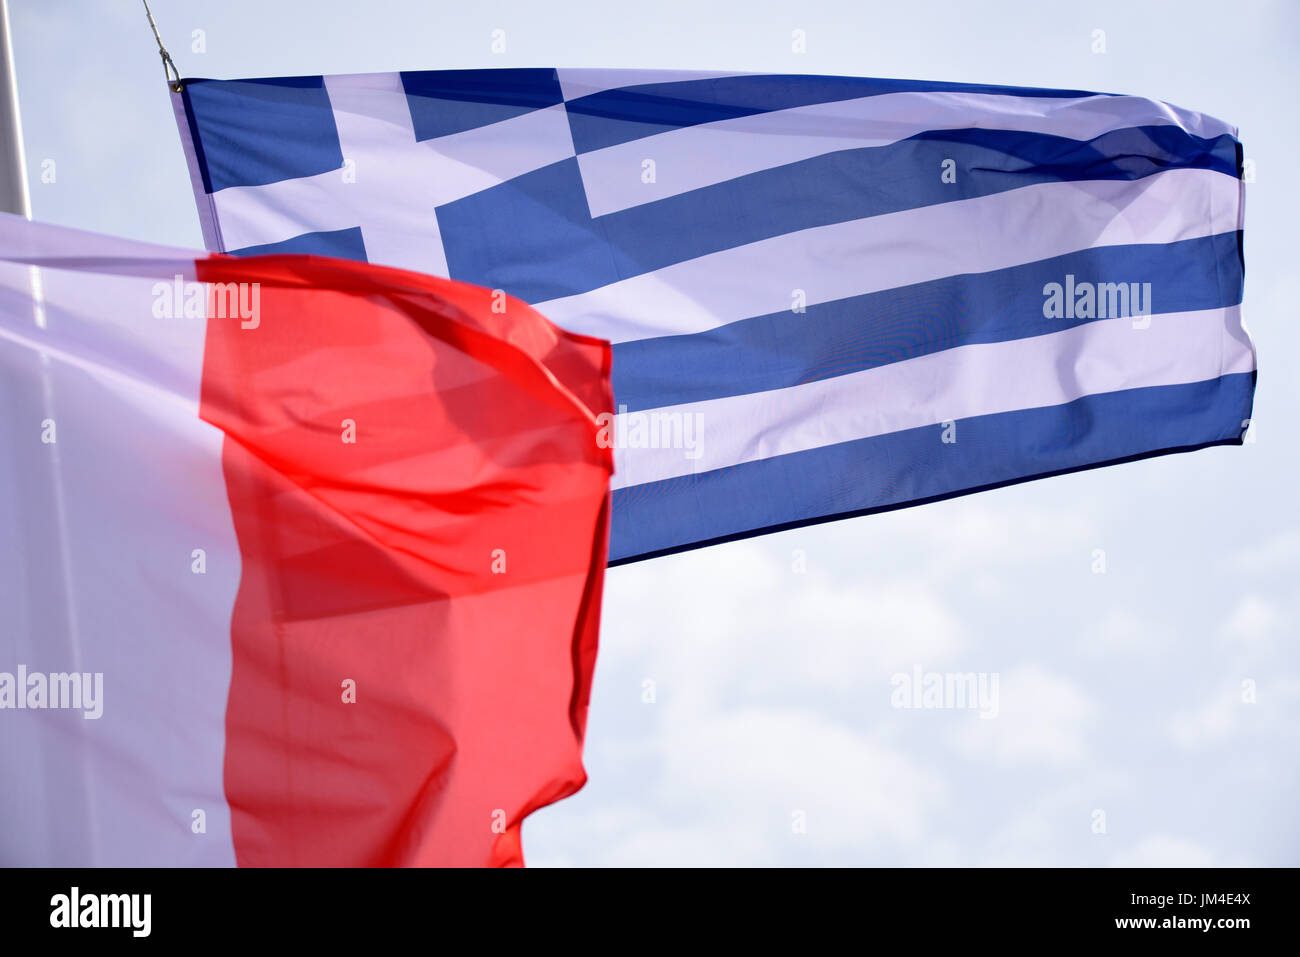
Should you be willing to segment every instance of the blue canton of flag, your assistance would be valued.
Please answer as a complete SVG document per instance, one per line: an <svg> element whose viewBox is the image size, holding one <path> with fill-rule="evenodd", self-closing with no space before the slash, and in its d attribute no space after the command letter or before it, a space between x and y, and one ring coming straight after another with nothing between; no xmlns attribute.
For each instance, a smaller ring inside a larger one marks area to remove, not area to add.
<svg viewBox="0 0 1300 957"><path fill-rule="evenodd" d="M1256 357L1239 315L1243 284L1241 155L1234 128L1214 118L1143 98L1072 91L821 76L586 70L509 69L187 82L174 99L208 248L236 253L298 252L367 260L497 288L525 300L562 327L613 341L615 412L604 424L615 452L610 560L614 564L768 531L897 507L1143 456L1242 442L1251 415Z"/></svg>

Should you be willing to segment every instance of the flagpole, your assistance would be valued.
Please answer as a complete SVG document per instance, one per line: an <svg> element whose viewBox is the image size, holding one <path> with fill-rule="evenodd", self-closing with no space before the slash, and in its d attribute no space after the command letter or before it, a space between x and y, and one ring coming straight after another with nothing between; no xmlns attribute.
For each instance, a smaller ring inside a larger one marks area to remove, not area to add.
<svg viewBox="0 0 1300 957"><path fill-rule="evenodd" d="M0 0L0 82L4 88L0 97L0 210L30 218L30 207L14 61L11 46L7 0Z"/></svg>
<svg viewBox="0 0 1300 957"><path fill-rule="evenodd" d="M0 106L0 211L31 218L30 200L7 0L0 0ZM62 466L57 444L52 444L42 468L47 469L57 544L63 620L61 629L52 616L45 623L47 641L61 633L66 635L72 670L81 670L84 664L73 600L67 515L62 478ZM82 834L67 821L55 819L54 801L47 806L46 834L63 833L64 839L50 844L50 861L58 860L79 842L93 841L98 831L97 811L92 793L88 743L84 739L68 746L76 751L74 761L80 772L79 788L85 809L86 833ZM46 316L40 267L32 266L28 269L35 326L42 331L46 328ZM42 350L40 355L43 416L55 420L54 387L48 354ZM55 780L51 767L59 763L67 767L66 755L48 753L40 756L47 766L46 780Z"/></svg>

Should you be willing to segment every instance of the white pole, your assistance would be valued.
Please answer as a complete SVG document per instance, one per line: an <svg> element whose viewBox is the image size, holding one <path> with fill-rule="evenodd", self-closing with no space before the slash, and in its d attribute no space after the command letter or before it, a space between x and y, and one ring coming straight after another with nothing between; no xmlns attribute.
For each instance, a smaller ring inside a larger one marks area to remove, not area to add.
<svg viewBox="0 0 1300 957"><path fill-rule="evenodd" d="M9 18L7 0L0 0L0 86L4 86L0 93L0 211L14 213L30 219L30 206L14 63L10 40Z"/></svg>
<svg viewBox="0 0 1300 957"><path fill-rule="evenodd" d="M16 73L11 44L7 0L0 0L0 193L0 211L31 218L30 203L16 81ZM52 616L44 624L43 633L28 636L47 647L65 636L72 670L82 670L83 663L76 614L72 600L73 584L61 459L57 445L51 444L39 468L47 470L53 519L58 543L58 572L61 588L63 622ZM55 778L51 767L75 762L81 772L78 787L84 806L84 823L73 824L54 817L53 804L48 806L44 837L51 862L70 857L69 849L79 845L97 847L98 822L90 772L88 741L75 737L64 752L43 754L47 782ZM43 350L39 353L43 416L55 419L55 395L49 355ZM28 270L36 328L46 330L46 316L41 269L31 265ZM37 649L33 646L26 648L30 660L40 660L29 655Z"/></svg>

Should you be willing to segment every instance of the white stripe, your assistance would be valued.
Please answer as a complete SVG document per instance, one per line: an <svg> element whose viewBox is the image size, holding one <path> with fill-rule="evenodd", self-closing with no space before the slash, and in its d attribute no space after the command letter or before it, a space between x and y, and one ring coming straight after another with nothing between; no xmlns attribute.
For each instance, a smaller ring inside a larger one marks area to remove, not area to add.
<svg viewBox="0 0 1300 957"><path fill-rule="evenodd" d="M691 459L686 448L615 448L616 471L611 488L620 488L959 419L1066 403L1083 396L1132 388L1196 382L1254 368L1253 352L1241 326L1239 305L1228 308L1153 316L1147 328L1136 328L1132 319L1103 320L1040 336L997 343L967 345L847 375L777 390L691 403L615 417L629 420L640 413L647 428L655 415L662 431L675 415L698 424L696 458Z"/></svg>
<svg viewBox="0 0 1300 957"><path fill-rule="evenodd" d="M578 159L591 214L599 216L750 174L837 151L892 144L929 130L972 128L1042 133L1086 141L1109 131L1142 125L1175 125L1206 138L1233 131L1221 121L1140 97L1098 95L1081 98L1059 98L959 92L901 92L785 109L676 129L582 154ZM655 161L655 182L642 182L642 163L647 159Z"/></svg>
<svg viewBox="0 0 1300 957"><path fill-rule="evenodd" d="M231 865L235 859L223 783L225 708L231 673L230 617L240 574L240 558L222 471L222 433L198 419L205 320L153 317L154 284L194 275L194 255L8 218L0 219L0 374L10 411L0 422L0 550L19 559L0 564L7 627L0 629L0 672L103 672L103 715L91 721L71 710L0 710L0 859L11 865ZM78 268L41 268L46 329L35 328L27 263L58 261ZM206 575L191 573L192 551L206 551ZM67 543L52 534L58 509L67 517ZM41 443L44 417L54 419L55 444ZM190 830L195 809L206 815L206 834Z"/></svg>
<svg viewBox="0 0 1300 957"><path fill-rule="evenodd" d="M803 290L810 305L965 273L985 272L1044 259L1095 246L1169 242L1237 230L1239 182L1210 170L1175 169L1134 181L1108 180L1036 184L988 196L923 207L789 233L700 257L620 281L589 292L533 305L548 319L569 330L619 342L704 331L737 320L791 309L793 291Z"/></svg>
<svg viewBox="0 0 1300 957"><path fill-rule="evenodd" d="M308 232L325 232L358 226L358 212L351 201L355 195L346 191L339 170L312 176L286 180L258 186L227 187L211 195L210 199L220 231L223 251L280 242Z"/></svg>

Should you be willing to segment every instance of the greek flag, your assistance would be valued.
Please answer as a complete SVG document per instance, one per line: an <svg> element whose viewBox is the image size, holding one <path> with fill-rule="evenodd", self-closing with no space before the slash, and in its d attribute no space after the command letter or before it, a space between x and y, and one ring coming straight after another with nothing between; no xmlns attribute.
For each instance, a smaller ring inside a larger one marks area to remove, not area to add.
<svg viewBox="0 0 1300 957"><path fill-rule="evenodd" d="M615 454L610 560L618 563L769 531L899 507L1103 464L1244 440L1251 413L1256 357L1241 321L1243 184L1236 128L1203 114L1135 96L1057 90L823 76L612 70L508 69L188 82L173 97L208 248L235 253L307 253L351 258L449 277L518 296L564 329L612 341L615 406L600 425Z"/></svg>

